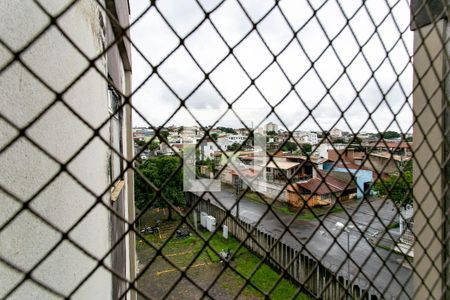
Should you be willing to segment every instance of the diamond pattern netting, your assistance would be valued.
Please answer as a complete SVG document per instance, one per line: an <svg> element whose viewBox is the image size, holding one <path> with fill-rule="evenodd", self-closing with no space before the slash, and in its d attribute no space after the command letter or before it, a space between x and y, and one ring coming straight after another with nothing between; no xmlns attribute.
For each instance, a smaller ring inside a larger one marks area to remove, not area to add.
<svg viewBox="0 0 450 300"><path fill-rule="evenodd" d="M140 279L160 259L181 274L158 298L167 298L184 280L197 288L201 297L214 298L213 289L225 271L231 272L245 282L236 291L234 298L244 297L244 291L249 285L262 297L271 297L286 276L296 283L295 299L301 293L313 298L326 298L327 289L343 289L342 293L333 296L343 298L351 297L414 298L411 280L419 280L431 296L436 286L429 286L415 266L423 260L431 261L430 270L442 270L436 263L437 257L425 251L421 257L415 257L413 262L391 251L382 251L373 246L369 234L370 227L380 224L385 227L385 233L391 241L396 239L388 229L381 210L395 190L407 178L401 165L395 165L398 175L391 187L381 175L387 171L388 164L377 167L368 154L355 169L350 169L328 133L312 148L313 152L327 142L338 155L338 159L331 163L330 170L336 169L340 163L353 179L367 166L374 169L380 185L388 192L376 207L370 200L368 192L351 210L342 205L345 227L354 225L352 247L345 247L344 229L336 232L330 225L331 208L323 217L310 208L305 196L295 191L305 204L293 214L283 215L276 210L276 200L282 198L288 187L296 183L297 177L281 173L283 184L272 203L257 192L263 208L261 215L249 226L234 213L250 188L236 196L236 200L230 208L215 193L200 193L182 213L164 193L182 167L182 163L162 182L157 184L148 179L139 167L140 156L153 141L160 140L182 160L181 156L163 134L163 128L175 121L180 111L187 113L204 132L198 143L208 140L221 149L211 132L227 116L233 116L250 134L233 154L221 150L228 160L250 141L255 129L272 117L286 130L286 137L269 156L265 166L272 163L281 171L280 162L273 158L291 139L299 149L300 145L293 133L309 122L323 132L338 126L348 126L351 136L344 150L350 150L366 126L354 126L348 112L357 107L366 118L363 124L370 124L378 133L390 128L399 128L403 137L415 127L425 137L437 129L448 137L448 129L438 121L430 128L423 128L418 121L406 128L399 119L408 110L417 121L430 107L413 110L410 98L415 91L425 89L421 80L409 89L400 81L410 73L412 53L404 37L409 29L398 22L395 11L407 1L386 1L387 13L381 17L376 15L367 3L360 3L350 11L338 1L332 3L338 14L335 28L330 29L324 15L330 4L325 1L319 4L305 1L304 9L311 12L300 22L294 19L286 1L269 2L255 14L248 1L219 1L213 5L191 0L198 19L189 19L182 26L162 2L153 1L96 56L89 55L59 22L80 1L72 1L55 15L37 0L32 1L48 19L48 23L20 48L14 47L0 37L0 44L10 55L0 69L0 77L17 63L52 94L47 105L24 125L18 124L7 114L0 111L0 120L15 130L15 136L1 146L0 158L20 141L25 140L58 166L58 170L28 198L18 195L8 186L0 185L1 192L21 206L0 224L0 235L26 211L59 235L57 241L32 264L24 269L5 256L0 255L1 263L23 275L3 296L7 299L30 281L53 295L64 298L72 298L99 269L105 269L127 285L118 298L125 298L129 291L133 291L143 298L155 298L143 290ZM123 39L132 46L135 57L149 70L129 95L116 89L123 100L108 118L94 126L65 100L65 95L92 70L113 88L115 83L97 63ZM198 258L207 250L220 257L218 251L210 245L215 235L203 236L189 219L206 199L224 213L224 218L218 218L217 229L231 221L244 235L232 253L232 258L251 243L262 249L258 262L247 275L232 263L225 262L221 271L206 287L189 274ZM54 87L25 59L26 52L50 30L56 30L87 63L62 90ZM95 200L68 228L61 229L33 207L33 203L64 173ZM30 132L56 105L62 105L92 133L67 159L61 159L40 143ZM69 243L95 263L69 292L63 293L34 274L63 243ZM94 140L100 140L124 165L102 192L95 191L72 171L70 166ZM127 226L100 257L73 238L75 229L99 206ZM130 160L100 133L129 107L136 117L156 133ZM104 201L118 180L130 170L146 185L152 196L133 220L129 220ZM155 253L131 280L107 263L108 259L130 233L134 233L140 242ZM157 79L177 103L175 108L160 125L140 107L131 101L153 79ZM155 205L159 200L178 214L179 221L161 245L152 242L135 227ZM172 38L161 42L166 51L157 59L146 53L129 32L147 16L161 21ZM183 269L163 251L175 238L177 230L187 226L203 244ZM415 199L415 212L434 217L447 208L433 188L441 178L428 178L423 171L429 163L442 164L441 155L437 150L431 152L427 161L416 160L413 152L411 159L415 169L414 182L424 180L436 202L433 212L420 206L421 199ZM206 83L226 107L211 124L206 124L194 112L189 101ZM237 107L251 90L268 110L255 127L248 124ZM239 90L226 91L217 77L231 60L242 77ZM218 58L207 57L195 42L205 25L221 50ZM293 124L288 124L281 108L290 97L294 97L307 113ZM276 281L266 290L256 284L254 278L265 263L280 271ZM295 76L282 60L292 48L298 49L308 67ZM183 88L170 74L174 58L181 55L190 64L178 67L193 75L186 79L191 86ZM274 240L270 245L255 237L268 218L273 218L282 230L271 235ZM429 243L416 237L415 243L425 250L435 241L442 245L448 244L448 235L438 234L447 226L443 217L433 229L434 239ZM300 282L290 271L303 254L316 262ZM296 222L307 210L315 220L313 231L305 238L299 238ZM226 30L224 11L232 11L245 23L243 32L231 33ZM359 50L355 53L344 53L335 44L347 32ZM448 140L414 140L415 152L424 147L435 150L437 145L448 148ZM325 128L319 114L326 102L339 115ZM372 30L365 37L352 25L362 14L371 22ZM347 104L334 92L343 81L348 82L354 96ZM275 70L280 84L275 96L264 84L264 78ZM100 12L117 27L122 25L104 3L93 1ZM323 93L317 93L313 102L303 89L313 76ZM263 30L275 22L282 23L285 33L282 41ZM375 104L367 103L361 95L373 86L383 98ZM295 254L284 261L276 260L278 246L295 248ZM316 47L305 37L309 27L314 27L324 44ZM330 173L322 171L317 164L311 164L313 171L329 190L333 186L326 180ZM307 284L326 269L332 276L320 287ZM355 78L351 69L361 63L369 70L369 78ZM377 41L383 53L377 61L365 50ZM391 53L399 49L407 53L408 59L400 65L393 61ZM388 21L396 31L396 39L387 41L382 32ZM392 117L382 129L375 116L383 109ZM386 96L400 88L401 104L394 107ZM431 74L440 79L440 71L432 63L424 74L415 74L419 79ZM387 85L377 76L387 69L394 73L394 80ZM329 55L335 58L335 72L320 67ZM445 53L445 48L431 51L422 45L430 61ZM354 212L367 209L365 226L359 226ZM259 52L262 61L255 63L248 45L250 39ZM300 170L315 159L307 152L299 166ZM344 255L331 266L329 256L334 250ZM441 111L431 110L431 114L437 121L447 112L445 106ZM328 236L328 242L317 249L317 235ZM411 197L416 184L408 184L404 199ZM219 178L233 162L221 166L214 177ZM415 227L414 237L420 236L425 228ZM448 43L447 36L438 35L442 45ZM351 275L346 275L346 266L355 267ZM438 86L428 97L433 98L442 87ZM389 147L386 141L380 137L377 142ZM428 36L419 30L421 41ZM345 189L349 189L353 181L347 181ZM358 287L358 294L347 286ZM392 152L401 151L399 143ZM400 207L394 206L395 213L400 213ZM350 276L348 282L338 279ZM194 72L202 78L195 80ZM443 264L448 265L448 257ZM350 232L347 237L350 245ZM319 186L312 193L318 192Z"/></svg>

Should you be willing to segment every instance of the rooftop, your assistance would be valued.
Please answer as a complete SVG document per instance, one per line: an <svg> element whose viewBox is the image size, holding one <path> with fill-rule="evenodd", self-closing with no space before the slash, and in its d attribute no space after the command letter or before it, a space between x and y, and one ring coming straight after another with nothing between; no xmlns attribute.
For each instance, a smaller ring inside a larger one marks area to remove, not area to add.
<svg viewBox="0 0 450 300"><path fill-rule="evenodd" d="M322 179L317 177L304 181L297 182L295 185L304 189L308 190L312 193L320 195L332 193L342 192L348 189L356 188L351 176L347 176L333 172L320 172L323 177ZM292 186L287 189L293 190Z"/></svg>
<svg viewBox="0 0 450 300"><path fill-rule="evenodd" d="M268 168L278 169L287 170L295 167L299 165L300 165L300 163L294 162L288 162L278 161L275 163L271 161L267 165Z"/></svg>
<svg viewBox="0 0 450 300"><path fill-rule="evenodd" d="M397 161L407 161L411 160L411 156L394 155L388 152L379 152L375 153L371 153L368 155L373 156L387 159L391 159Z"/></svg>
<svg viewBox="0 0 450 300"><path fill-rule="evenodd" d="M411 150L412 143L404 141L390 141L380 140L380 141L373 143L369 143L369 146L376 148L380 148L399 149L407 149Z"/></svg>
<svg viewBox="0 0 450 300"><path fill-rule="evenodd" d="M313 193L320 195L344 191L346 186L343 182L336 180L331 180L331 178L327 177L323 180L318 178L313 178L307 181L303 182L298 182L297 185L312 192Z"/></svg>

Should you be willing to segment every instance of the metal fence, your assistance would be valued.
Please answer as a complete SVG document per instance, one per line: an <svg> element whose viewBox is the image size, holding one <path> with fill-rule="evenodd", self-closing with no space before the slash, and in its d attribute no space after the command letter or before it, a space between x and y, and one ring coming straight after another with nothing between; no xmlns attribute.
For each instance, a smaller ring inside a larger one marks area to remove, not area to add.
<svg viewBox="0 0 450 300"><path fill-rule="evenodd" d="M305 299L445 299L449 296L448 151L448 1L228 1L93 1L0 1L0 167L0 298L185 299L209 298L226 299L282 298ZM201 192L183 190L183 148L189 138L200 153L207 144L221 160L198 158L197 178L212 177L223 182L221 191ZM231 118L243 132L237 147L226 149L215 129ZM255 153L256 137L264 136L267 148ZM192 119L198 132L185 133L192 129L178 121ZM253 162L243 169L236 165L233 157ZM143 127L143 135L132 129L133 125ZM266 107L251 110L246 104ZM270 121L281 127L264 127ZM268 158L256 163L263 152Z"/></svg>

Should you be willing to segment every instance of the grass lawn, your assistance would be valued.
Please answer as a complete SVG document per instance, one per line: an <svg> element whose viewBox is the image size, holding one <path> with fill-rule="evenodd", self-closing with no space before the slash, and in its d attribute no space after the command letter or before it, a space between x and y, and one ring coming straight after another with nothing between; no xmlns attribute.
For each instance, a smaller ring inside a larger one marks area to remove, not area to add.
<svg viewBox="0 0 450 300"><path fill-rule="evenodd" d="M264 295L250 285L245 285L245 280L229 268L227 268L221 271L223 267L218 256L212 249L219 253L222 249L230 249L233 254L233 258L231 264L240 273L247 278L253 273L261 258L242 246L237 253L235 253L240 243L230 235L228 239L224 239L221 232L217 232L211 239L208 246L202 249L204 243L200 237L195 234L187 238L181 239L171 238L162 250L163 254L168 256L173 263L178 267L183 269L187 267L197 254L200 254L191 265L202 264L208 264L207 268L202 269L202 272L211 272L210 278L214 278L220 274L220 279L215 283L215 288L231 295L238 292L241 287L245 286L241 294L243 299L263 299ZM281 276L267 264L262 264L250 280L254 285L266 293L270 291L275 283ZM308 296L301 293L297 294L299 288L288 280L283 278L270 294L270 299L311 299ZM138 257L140 262L148 261L155 255L155 251L153 250L141 240L138 239L137 246ZM169 234L162 234L161 237L157 234L147 234L145 236L149 242L158 247L162 246L166 240ZM202 237L206 239L210 236L210 232L203 232ZM152 277L149 277L147 283L151 284ZM212 271L207 271L215 269L216 273Z"/></svg>
<svg viewBox="0 0 450 300"><path fill-rule="evenodd" d="M230 249L234 255L233 259L234 265L238 272L248 278L254 271L261 259L244 247L241 247L237 253L235 253L239 245L238 241L232 237L227 240L222 237L220 233L216 233L210 241L209 245L218 252L224 249ZM265 292L269 292L272 288L274 284L281 276L269 266L264 263L259 268L253 275L250 281L258 288ZM298 287L286 279L283 278L271 293L270 295L272 299L291 299L297 294ZM263 296L262 294L251 286L247 286L244 290L244 294L254 294L254 296ZM213 260L219 261L219 257L214 252L209 250L209 254ZM299 294L293 299L310 299L309 297L303 294ZM241 280L244 284L244 279L240 278L236 273L237 280ZM210 233L205 233L203 237L207 238Z"/></svg>

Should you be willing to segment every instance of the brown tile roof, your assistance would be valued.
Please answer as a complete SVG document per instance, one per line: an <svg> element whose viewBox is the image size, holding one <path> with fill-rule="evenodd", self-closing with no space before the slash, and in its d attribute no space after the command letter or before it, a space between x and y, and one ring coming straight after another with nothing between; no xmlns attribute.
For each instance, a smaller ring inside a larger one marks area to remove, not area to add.
<svg viewBox="0 0 450 300"><path fill-rule="evenodd" d="M353 188L351 183L335 177L329 173L323 173L324 179L320 178L313 178L307 181L301 182L296 182L297 186L301 187L310 191L313 193L320 195L332 193L342 192L348 189Z"/></svg>
<svg viewBox="0 0 450 300"><path fill-rule="evenodd" d="M293 162L278 161L272 162L272 161L268 163L266 167L269 168L284 170L287 170L298 166L301 163Z"/></svg>
<svg viewBox="0 0 450 300"><path fill-rule="evenodd" d="M347 162L345 161L343 162L339 162L333 167L336 168L346 168L356 170L368 170L370 169L364 166L355 164L351 162Z"/></svg>
<svg viewBox="0 0 450 300"><path fill-rule="evenodd" d="M349 187L350 188L356 188L356 185L354 179L354 175L350 173L344 172L330 171L326 171L320 170L319 172L322 176L323 177L328 177L326 176L332 177L343 182L347 185L348 183Z"/></svg>
<svg viewBox="0 0 450 300"><path fill-rule="evenodd" d="M252 177L255 177L257 175L255 171L256 170L250 169L241 169L240 172L235 171L237 170L232 169L231 172L232 175L242 176L241 175Z"/></svg>

